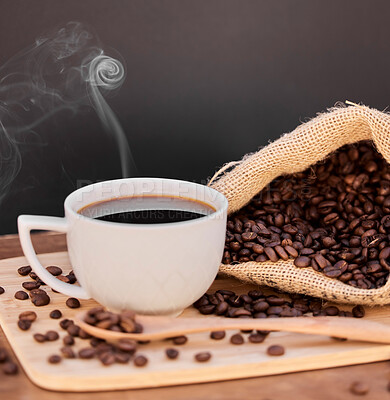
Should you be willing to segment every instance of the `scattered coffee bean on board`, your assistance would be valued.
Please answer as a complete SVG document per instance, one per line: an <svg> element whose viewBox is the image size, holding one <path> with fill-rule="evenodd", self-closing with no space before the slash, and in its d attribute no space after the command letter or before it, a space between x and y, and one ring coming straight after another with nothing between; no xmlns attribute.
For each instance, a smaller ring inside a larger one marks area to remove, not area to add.
<svg viewBox="0 0 390 400"><path fill-rule="evenodd" d="M352 145L344 146L327 158L302 172L277 178L250 201L250 203L228 218L223 264L232 264L250 262L274 262L292 257L296 266L300 268L311 268L325 275L357 288L370 289L382 287L388 279L390 268L390 188L389 184L390 166L368 141Z"/></svg>
<svg viewBox="0 0 390 400"><path fill-rule="evenodd" d="M9 375L16 375L18 372L18 365L11 361L6 361L8 362L5 362L2 368L4 374Z"/></svg>
<svg viewBox="0 0 390 400"><path fill-rule="evenodd" d="M273 356L281 356L285 354L285 350L283 346L279 345L273 345L269 347L268 346L267 353L268 355Z"/></svg>
<svg viewBox="0 0 390 400"><path fill-rule="evenodd" d="M32 322L28 320L18 320L18 326L21 330L26 331L30 329Z"/></svg>
<svg viewBox="0 0 390 400"><path fill-rule="evenodd" d="M2 347L0 347L0 363L2 363L6 361L7 361L8 357L8 353L6 349Z"/></svg>
<svg viewBox="0 0 390 400"><path fill-rule="evenodd" d="M27 320L31 322L34 322L37 318L37 314L33 311L27 311L20 313L18 317L19 320Z"/></svg>
<svg viewBox="0 0 390 400"><path fill-rule="evenodd" d="M195 353L194 359L198 362L206 362L210 360L211 358L211 353L209 352L201 352L196 354Z"/></svg>
<svg viewBox="0 0 390 400"><path fill-rule="evenodd" d="M104 366L108 366L113 364L116 362L116 358L114 353L110 352L107 352L99 354L98 358Z"/></svg>
<svg viewBox="0 0 390 400"><path fill-rule="evenodd" d="M29 297L27 293L23 291L17 291L14 295L15 298L19 300L27 300Z"/></svg>
<svg viewBox="0 0 390 400"><path fill-rule="evenodd" d="M363 318L365 315L365 311L363 307L364 306L358 305L352 309L352 313L355 318Z"/></svg>
<svg viewBox="0 0 390 400"><path fill-rule="evenodd" d="M78 308L80 307L80 303L78 299L74 298L68 298L66 301L66 305L70 308L75 309L73 308Z"/></svg>
<svg viewBox="0 0 390 400"><path fill-rule="evenodd" d="M5 290L1 285L0 287L0 295L4 293L5 291Z"/></svg>
<svg viewBox="0 0 390 400"><path fill-rule="evenodd" d="M122 364L126 364L130 361L131 357L131 355L130 353L118 352L114 354L116 362Z"/></svg>
<svg viewBox="0 0 390 400"><path fill-rule="evenodd" d="M38 343L42 343L46 341L46 336L42 334L38 333L37 333L33 335L34 340L38 342Z"/></svg>
<svg viewBox="0 0 390 400"><path fill-rule="evenodd" d="M66 330L68 334L74 337L78 337L80 332L80 327L73 323L71 324L70 324Z"/></svg>
<svg viewBox="0 0 390 400"><path fill-rule="evenodd" d="M59 339L59 335L56 331L51 330L47 332L46 331L45 337L47 341L55 341Z"/></svg>
<svg viewBox="0 0 390 400"><path fill-rule="evenodd" d="M137 343L135 340L129 339L120 339L117 343L117 345L118 349L124 352L132 354L136 352L137 347Z"/></svg>
<svg viewBox="0 0 390 400"><path fill-rule="evenodd" d="M61 320L59 324L62 329L66 330L69 326L73 324L73 321L69 319L64 319L62 320Z"/></svg>
<svg viewBox="0 0 390 400"><path fill-rule="evenodd" d="M19 268L18 267L17 273L18 271L19 275L23 276L27 276L32 270L33 269L29 266L23 266Z"/></svg>
<svg viewBox="0 0 390 400"><path fill-rule="evenodd" d="M235 334L231 336L230 340L231 344L238 345L240 345L244 343L244 339L242 335L240 334Z"/></svg>
<svg viewBox="0 0 390 400"><path fill-rule="evenodd" d="M72 359L76 357L75 352L73 350L70 346L65 346L63 347L62 347L60 351L61 351L63 357L65 358Z"/></svg>
<svg viewBox="0 0 390 400"><path fill-rule="evenodd" d="M179 353L179 351L173 348L167 348L165 351L167 358L172 359L176 359L178 357Z"/></svg>
<svg viewBox="0 0 390 400"><path fill-rule="evenodd" d="M88 347L86 348L82 348L84 349L79 350L78 355L80 358L85 359L89 359L94 358L96 353L94 348Z"/></svg>
<svg viewBox="0 0 390 400"><path fill-rule="evenodd" d="M143 355L139 355L135 357L133 363L134 361L134 365L138 367L142 367L146 365L148 363L148 359L144 356Z"/></svg>
<svg viewBox="0 0 390 400"><path fill-rule="evenodd" d="M265 341L266 335L264 335L257 333L251 333L248 338L249 342L254 343L261 343Z"/></svg>
<svg viewBox="0 0 390 400"><path fill-rule="evenodd" d="M226 337L226 332L224 331L215 331L210 333L210 338L216 340L221 340Z"/></svg>
<svg viewBox="0 0 390 400"><path fill-rule="evenodd" d="M49 266L45 268L47 269L46 270L51 274L54 276L56 276L61 275L63 271L62 270L60 267L56 266Z"/></svg>
<svg viewBox="0 0 390 400"><path fill-rule="evenodd" d="M56 310L51 311L49 316L51 317L49 318L56 319L60 319L62 316L62 312L60 310L56 309Z"/></svg>
<svg viewBox="0 0 390 400"><path fill-rule="evenodd" d="M52 355L48 357L48 362L51 364L57 364L61 362L62 360L61 356L57 355Z"/></svg>
<svg viewBox="0 0 390 400"><path fill-rule="evenodd" d="M50 298L44 290L40 289L34 289L30 291L30 298L32 303L37 307L44 306L50 303Z"/></svg>
<svg viewBox="0 0 390 400"><path fill-rule="evenodd" d="M176 345L185 345L183 344L187 343L188 339L186 336L182 335L183 336L179 336L172 338L173 343Z"/></svg>
<svg viewBox="0 0 390 400"><path fill-rule="evenodd" d="M65 346L71 346L75 344L75 341L73 337L69 335L67 335L63 338L63 342Z"/></svg>
<svg viewBox="0 0 390 400"><path fill-rule="evenodd" d="M352 383L350 387L350 392L356 395L366 395L369 391L370 388L369 387L366 383L358 381L356 381Z"/></svg>
<svg viewBox="0 0 390 400"><path fill-rule="evenodd" d="M26 281L28 282L23 282L22 285L23 288L29 291L36 289L38 289L41 285L35 281Z"/></svg>

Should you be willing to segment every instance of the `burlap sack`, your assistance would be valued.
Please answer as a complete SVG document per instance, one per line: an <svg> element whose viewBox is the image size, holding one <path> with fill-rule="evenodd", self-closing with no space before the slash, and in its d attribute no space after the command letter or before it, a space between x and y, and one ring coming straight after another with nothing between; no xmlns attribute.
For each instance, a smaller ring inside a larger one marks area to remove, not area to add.
<svg viewBox="0 0 390 400"><path fill-rule="evenodd" d="M211 182L211 186L224 194L229 202L229 214L233 213L244 206L272 180L281 175L299 172L325 158L332 152L344 145L363 140L372 140L374 145L387 161L390 162L390 115L364 106L350 106L334 108L301 125L294 130L253 154L247 155L239 162L226 165L236 164L233 169L222 174L218 180ZM368 290L355 288L338 280L329 278L310 268L296 268L292 259L287 261L269 262L247 262L235 265L220 265L220 272L244 281L275 287L287 292L305 294L342 303L369 305L377 305L390 304L390 280L381 288Z"/></svg>

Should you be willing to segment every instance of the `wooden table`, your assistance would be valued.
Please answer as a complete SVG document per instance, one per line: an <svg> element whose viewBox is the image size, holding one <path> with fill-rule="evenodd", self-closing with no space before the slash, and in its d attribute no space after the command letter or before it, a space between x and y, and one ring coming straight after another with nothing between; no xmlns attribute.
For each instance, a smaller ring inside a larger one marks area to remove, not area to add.
<svg viewBox="0 0 390 400"><path fill-rule="evenodd" d="M353 380L362 380L368 383L371 387L369 394L364 397L370 400L390 398L390 393L386 389L387 383L390 379L390 362L381 362L371 364L281 375L222 382L153 389L149 389L88 394L62 393L49 392L33 385L22 371L18 376L7 376L0 374L0 400L86 400L93 396L93 400L156 399L160 400L171 399L205 399L209 400L222 399L291 400L342 400L355 399L360 397L350 394L348 388ZM45 253L66 250L64 234L41 233L33 235L33 242L38 253ZM0 236L0 259L21 256L22 253L17 235ZM3 346L7 341L0 329L0 342Z"/></svg>

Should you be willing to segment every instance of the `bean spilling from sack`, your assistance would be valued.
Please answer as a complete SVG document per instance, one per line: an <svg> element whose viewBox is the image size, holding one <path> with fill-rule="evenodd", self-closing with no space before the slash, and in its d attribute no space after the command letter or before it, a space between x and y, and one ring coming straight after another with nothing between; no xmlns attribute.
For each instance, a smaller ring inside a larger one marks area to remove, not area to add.
<svg viewBox="0 0 390 400"><path fill-rule="evenodd" d="M249 262L275 262L292 258L297 268L312 268L328 277L337 279L349 285L363 289L379 288L386 283L390 269L390 168L388 163L373 147L370 142L361 142L356 144L342 147L324 161L320 162L300 173L279 177L252 199L250 203L228 218L225 248L223 259L223 264L233 264Z"/></svg>

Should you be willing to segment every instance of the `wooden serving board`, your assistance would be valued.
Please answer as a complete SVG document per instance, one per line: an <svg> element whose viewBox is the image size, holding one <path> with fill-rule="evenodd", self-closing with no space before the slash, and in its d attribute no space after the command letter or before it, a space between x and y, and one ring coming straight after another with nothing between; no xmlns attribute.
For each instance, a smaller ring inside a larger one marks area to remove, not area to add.
<svg viewBox="0 0 390 400"><path fill-rule="evenodd" d="M271 333L263 343L259 344L246 343L242 345L231 345L229 339L234 331L228 333L222 341L212 341L206 333L190 335L187 344L175 347L181 351L178 360L168 360L165 355L165 348L174 346L169 340L140 345L138 353L146 355L150 361L144 368L136 368L131 362L126 365L115 364L108 367L102 366L98 360L64 359L60 364L52 365L47 362L48 355L59 354L65 332L59 328L59 320L49 319L49 313L56 308L63 312L63 318L71 318L82 309L93 308L96 304L94 300L81 301L82 308L74 310L67 308L65 304L67 297L47 289L52 301L48 306L36 307L28 300L22 301L14 299L13 295L29 277L20 277L16 271L19 266L26 265L24 256L0 261L0 284L7 291L0 296L0 323L9 341L26 373L35 384L47 389L62 391L93 391L165 386L242 378L371 362L390 359L390 345L371 344L362 342L340 342L327 337L277 332ZM209 290L230 289L240 294L257 287L230 279L217 279ZM68 272L70 264L66 252L39 255L42 265L58 265ZM17 327L18 314L28 310L33 310L39 315L29 331L22 331ZM390 324L390 307L367 309L367 318ZM53 329L59 331L61 339L54 342L38 343L31 336L35 333L44 333ZM266 348L273 344L282 344L286 350L285 355L280 357L267 357ZM198 363L193 360L194 354L200 351L211 351L212 359L206 363ZM190 307L181 315L203 318L194 308ZM88 341L76 338L75 350L88 346Z"/></svg>

